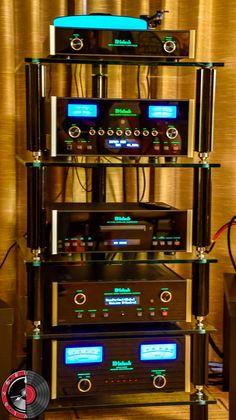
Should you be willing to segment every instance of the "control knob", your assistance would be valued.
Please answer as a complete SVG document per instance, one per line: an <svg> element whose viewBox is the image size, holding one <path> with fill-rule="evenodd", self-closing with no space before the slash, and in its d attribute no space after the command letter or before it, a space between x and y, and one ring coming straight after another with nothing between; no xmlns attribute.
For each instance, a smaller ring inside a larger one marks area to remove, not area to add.
<svg viewBox="0 0 236 420"><path fill-rule="evenodd" d="M76 37L72 39L70 45L71 43L71 48L74 50L78 51L82 49L84 44L83 45L83 40L80 38Z"/></svg>
<svg viewBox="0 0 236 420"><path fill-rule="evenodd" d="M89 130L89 135L94 136L96 134L96 130L92 128Z"/></svg>
<svg viewBox="0 0 236 420"><path fill-rule="evenodd" d="M70 137L74 138L78 138L79 137L81 133L81 129L77 126L71 126L68 131L68 132L70 136Z"/></svg>
<svg viewBox="0 0 236 420"><path fill-rule="evenodd" d="M78 305L83 305L86 301L86 295L83 293L77 293L74 297L74 302Z"/></svg>
<svg viewBox="0 0 236 420"><path fill-rule="evenodd" d="M168 40L164 42L163 47L165 52L169 53L173 53L176 49L176 44L175 42L171 40Z"/></svg>
<svg viewBox="0 0 236 420"><path fill-rule="evenodd" d="M91 389L92 385L91 380L86 378L81 378L83 379L80 379L77 385L78 390L81 392L85 393L89 391Z"/></svg>
<svg viewBox="0 0 236 420"><path fill-rule="evenodd" d="M160 295L160 299L161 301L166 303L171 301L172 297L172 293L170 291L166 290L167 291L162 291Z"/></svg>
<svg viewBox="0 0 236 420"><path fill-rule="evenodd" d="M117 129L116 132L117 137L118 136L122 136L123 132L121 129Z"/></svg>
<svg viewBox="0 0 236 420"><path fill-rule="evenodd" d="M106 133L105 132L103 129L99 129L98 132L99 135L102 136Z"/></svg>
<svg viewBox="0 0 236 420"><path fill-rule="evenodd" d="M166 131L166 135L169 139L173 140L174 139L178 136L178 130L174 127L169 127Z"/></svg>
<svg viewBox="0 0 236 420"><path fill-rule="evenodd" d="M147 130L143 130L143 136L148 136L149 135L149 131Z"/></svg>
<svg viewBox="0 0 236 420"><path fill-rule="evenodd" d="M110 129L108 129L107 132L108 136L112 136L114 134L114 130Z"/></svg>
<svg viewBox="0 0 236 420"><path fill-rule="evenodd" d="M124 133L127 137L131 136L132 132L130 129L126 129Z"/></svg>
<svg viewBox="0 0 236 420"><path fill-rule="evenodd" d="M140 130L136 129L134 131L134 135L136 136L140 136Z"/></svg>
<svg viewBox="0 0 236 420"><path fill-rule="evenodd" d="M158 375L153 378L153 386L158 389L161 389L165 387L167 380L166 382L166 377L162 375Z"/></svg>

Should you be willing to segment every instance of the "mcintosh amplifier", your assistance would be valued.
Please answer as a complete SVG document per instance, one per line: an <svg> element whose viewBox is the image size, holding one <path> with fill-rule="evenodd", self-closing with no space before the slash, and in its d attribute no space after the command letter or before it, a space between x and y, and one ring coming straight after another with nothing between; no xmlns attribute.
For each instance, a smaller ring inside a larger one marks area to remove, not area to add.
<svg viewBox="0 0 236 420"><path fill-rule="evenodd" d="M76 56L81 58L102 59L116 58L120 59L127 58L131 60L140 59L172 59L194 58L195 50L195 31L191 30L165 30L149 29L147 22L143 19L128 17L109 15L80 15L76 16L67 16L56 18L50 28L50 56L58 55L70 57Z"/></svg>
<svg viewBox="0 0 236 420"><path fill-rule="evenodd" d="M191 280L184 279L165 266L154 266L150 264L133 264L127 263L119 265L94 264L89 266L68 266L58 265L45 269L43 276L45 284L45 310L47 323L51 326L85 325L118 323L163 322L191 321ZM50 297L48 284L51 284L52 295Z"/></svg>
<svg viewBox="0 0 236 420"><path fill-rule="evenodd" d="M69 340L52 340L51 345L51 378L51 399L67 397L83 396L95 396L101 394L144 393L155 392L190 391L190 337L181 335L173 336L160 336L100 338ZM48 359L48 350L45 355Z"/></svg>
<svg viewBox="0 0 236 420"><path fill-rule="evenodd" d="M65 253L103 252L150 251L184 251L191 252L192 248L191 242L192 230L192 210L180 210L162 203L156 208L151 208L135 203L53 203L51 212L52 220L51 250L52 254Z"/></svg>
<svg viewBox="0 0 236 420"><path fill-rule="evenodd" d="M194 100L166 100L122 99L68 98L51 96L51 104L44 101L44 111L46 132L44 133L46 149L50 150L51 156L94 155L155 156L193 156L194 120ZM47 119L51 114L51 122Z"/></svg>

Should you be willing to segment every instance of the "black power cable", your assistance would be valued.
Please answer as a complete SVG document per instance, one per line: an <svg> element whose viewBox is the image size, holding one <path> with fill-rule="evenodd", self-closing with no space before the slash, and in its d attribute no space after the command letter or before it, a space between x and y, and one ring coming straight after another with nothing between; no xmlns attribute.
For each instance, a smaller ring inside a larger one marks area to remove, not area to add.
<svg viewBox="0 0 236 420"><path fill-rule="evenodd" d="M0 265L0 269L2 268L10 252L15 246L17 244L16 240L8 249Z"/></svg>
<svg viewBox="0 0 236 420"><path fill-rule="evenodd" d="M231 244L231 229L233 224L236 219L236 215L234 215L231 219L228 225L227 234L227 242L229 255L233 266L236 273L236 263L232 253Z"/></svg>

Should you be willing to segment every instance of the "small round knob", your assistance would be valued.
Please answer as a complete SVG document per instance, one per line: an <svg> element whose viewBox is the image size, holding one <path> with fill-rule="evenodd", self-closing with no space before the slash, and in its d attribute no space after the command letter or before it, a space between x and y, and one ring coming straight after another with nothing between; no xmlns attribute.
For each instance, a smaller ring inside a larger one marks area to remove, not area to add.
<svg viewBox="0 0 236 420"><path fill-rule="evenodd" d="M130 129L126 129L124 133L127 137L131 136L132 132Z"/></svg>
<svg viewBox="0 0 236 420"><path fill-rule="evenodd" d="M79 391L85 393L87 392L91 389L92 385L92 384L90 380L91 379L83 378L81 379L80 379L77 385Z"/></svg>
<svg viewBox="0 0 236 420"><path fill-rule="evenodd" d="M68 132L70 136L70 137L74 138L78 138L80 136L81 132L80 128L77 126L71 126L68 131Z"/></svg>
<svg viewBox="0 0 236 420"><path fill-rule="evenodd" d="M147 130L143 130L143 136L148 136L149 135L149 131Z"/></svg>
<svg viewBox="0 0 236 420"><path fill-rule="evenodd" d="M173 140L174 139L178 136L178 130L174 127L169 127L166 131L166 135L168 138Z"/></svg>
<svg viewBox="0 0 236 420"><path fill-rule="evenodd" d="M110 129L107 130L107 135L110 136L112 136L114 134L114 130Z"/></svg>
<svg viewBox="0 0 236 420"><path fill-rule="evenodd" d="M83 305L86 301L86 295L82 293L77 293L74 297L74 302L78 305Z"/></svg>
<svg viewBox="0 0 236 420"><path fill-rule="evenodd" d="M95 129L91 128L89 131L89 135L94 136L96 133Z"/></svg>
<svg viewBox="0 0 236 420"><path fill-rule="evenodd" d="M134 135L136 136L140 136L140 130L136 129L134 131Z"/></svg>
<svg viewBox="0 0 236 420"><path fill-rule="evenodd" d="M98 132L99 135L102 136L106 133L105 132L103 129L99 129Z"/></svg>
<svg viewBox="0 0 236 420"><path fill-rule="evenodd" d="M162 291L160 295L160 299L161 301L166 303L171 301L172 297L172 293L169 291Z"/></svg>
<svg viewBox="0 0 236 420"><path fill-rule="evenodd" d="M175 42L171 40L168 40L164 42L163 47L165 52L169 53L173 53L176 49L176 44Z"/></svg>
<svg viewBox="0 0 236 420"><path fill-rule="evenodd" d="M166 377L162 375L158 375L153 378L153 386L158 389L161 389L165 387L167 380L166 382Z"/></svg>
<svg viewBox="0 0 236 420"><path fill-rule="evenodd" d="M82 49L83 47L83 40L77 37L76 37L72 39L70 45L71 43L71 48L74 50L78 51Z"/></svg>
<svg viewBox="0 0 236 420"><path fill-rule="evenodd" d="M118 136L122 136L123 132L121 129L117 129L119 130L116 130L116 135Z"/></svg>
<svg viewBox="0 0 236 420"><path fill-rule="evenodd" d="M156 130L152 130L151 135L155 137L158 135L158 131Z"/></svg>

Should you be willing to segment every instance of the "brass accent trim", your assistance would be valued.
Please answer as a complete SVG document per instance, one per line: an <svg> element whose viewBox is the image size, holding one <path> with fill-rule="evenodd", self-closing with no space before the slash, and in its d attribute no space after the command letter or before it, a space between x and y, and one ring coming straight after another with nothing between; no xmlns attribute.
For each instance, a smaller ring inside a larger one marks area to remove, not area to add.
<svg viewBox="0 0 236 420"><path fill-rule="evenodd" d="M189 58L193 58L194 60L195 56L195 47L196 31L194 30L190 30L189 43Z"/></svg>
<svg viewBox="0 0 236 420"><path fill-rule="evenodd" d="M193 213L191 209L188 209L187 212L187 221L186 238L186 252L192 252L192 231L193 217Z"/></svg>
<svg viewBox="0 0 236 420"><path fill-rule="evenodd" d="M186 322L191 322L192 318L192 279L186 279Z"/></svg>
<svg viewBox="0 0 236 420"><path fill-rule="evenodd" d="M54 25L50 25L50 31L49 35L50 41L50 55L55 55L55 29Z"/></svg>
<svg viewBox="0 0 236 420"><path fill-rule="evenodd" d="M191 388L190 373L191 375L191 339L190 335L186 335L185 338L185 392L190 392Z"/></svg>
<svg viewBox="0 0 236 420"><path fill-rule="evenodd" d="M51 323L52 321L52 326L57 326L58 324L58 284L57 282L53 282L52 285L52 316Z"/></svg>
<svg viewBox="0 0 236 420"><path fill-rule="evenodd" d="M51 359L52 359L51 364L51 399L56 399L57 397L57 340L52 340L51 346L52 344L51 352L52 350Z"/></svg>
<svg viewBox="0 0 236 420"><path fill-rule="evenodd" d="M52 210L52 254L55 255L57 254L57 223L58 225L57 216L57 210Z"/></svg>
<svg viewBox="0 0 236 420"><path fill-rule="evenodd" d="M57 122L57 97L55 96L51 96L51 155L52 157L56 157L57 155L57 126L56 128Z"/></svg>
<svg viewBox="0 0 236 420"><path fill-rule="evenodd" d="M195 129L195 101L194 99L190 99L189 102L189 106L188 125L188 140L187 156L191 158L193 157L194 147Z"/></svg>

